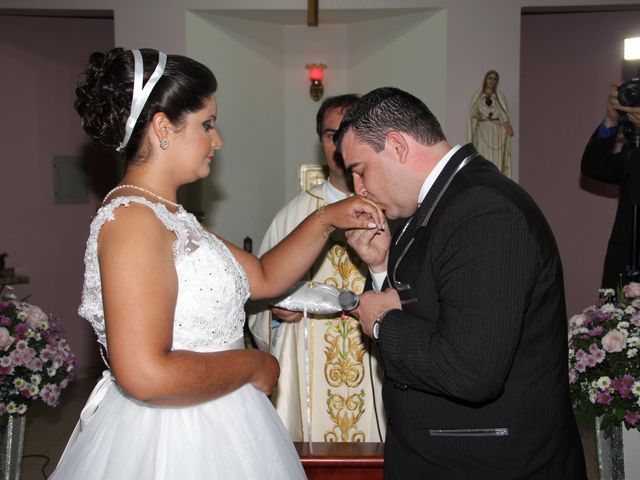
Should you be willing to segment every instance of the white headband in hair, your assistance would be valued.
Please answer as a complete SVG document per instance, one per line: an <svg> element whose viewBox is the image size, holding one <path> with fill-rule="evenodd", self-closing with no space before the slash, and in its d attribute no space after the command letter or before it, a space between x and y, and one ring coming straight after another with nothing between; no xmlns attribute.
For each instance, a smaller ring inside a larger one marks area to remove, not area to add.
<svg viewBox="0 0 640 480"><path fill-rule="evenodd" d="M117 148L116 151L122 151L127 144L135 127L139 116L152 90L164 72L167 56L164 52L159 52L159 59L156 68L144 87L143 82L144 71L142 55L138 49L132 49L135 64L134 85L130 114L125 125L125 135L123 140Z"/></svg>

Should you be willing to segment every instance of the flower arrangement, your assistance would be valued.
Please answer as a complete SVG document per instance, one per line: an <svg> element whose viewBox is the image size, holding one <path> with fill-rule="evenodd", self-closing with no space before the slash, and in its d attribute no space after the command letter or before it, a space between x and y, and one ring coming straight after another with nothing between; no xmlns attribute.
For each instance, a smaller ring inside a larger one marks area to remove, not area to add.
<svg viewBox="0 0 640 480"><path fill-rule="evenodd" d="M54 316L45 314L39 307L18 300L13 294L0 299L0 424L5 424L9 416L24 415L31 401L38 399L50 406L57 406L61 392L75 377L75 357L66 341L62 336L63 331L58 320Z"/></svg>
<svg viewBox="0 0 640 480"><path fill-rule="evenodd" d="M575 411L578 415L601 416L601 424L606 435L610 430L611 425L622 422L630 429L640 429L640 283L633 282L620 289L618 296L613 289L601 289L598 303L573 316L569 321L569 382Z"/></svg>

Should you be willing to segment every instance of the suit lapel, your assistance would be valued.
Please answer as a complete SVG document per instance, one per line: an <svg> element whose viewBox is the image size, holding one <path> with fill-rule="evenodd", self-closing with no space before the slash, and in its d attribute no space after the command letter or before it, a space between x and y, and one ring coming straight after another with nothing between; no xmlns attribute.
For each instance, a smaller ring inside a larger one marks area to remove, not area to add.
<svg viewBox="0 0 640 480"><path fill-rule="evenodd" d="M413 242L418 229L426 225L438 202L446 190L456 173L479 154L471 144L467 144L458 150L450 160L439 175L415 213L407 222L399 234L393 240L389 257L389 283L400 292L407 290L411 287L405 284L396 278L397 269Z"/></svg>

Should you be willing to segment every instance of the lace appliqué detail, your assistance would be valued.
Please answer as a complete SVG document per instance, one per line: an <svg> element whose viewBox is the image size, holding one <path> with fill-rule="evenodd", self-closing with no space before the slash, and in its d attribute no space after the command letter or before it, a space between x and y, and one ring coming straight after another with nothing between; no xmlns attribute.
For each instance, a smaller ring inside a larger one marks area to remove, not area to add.
<svg viewBox="0 0 640 480"><path fill-rule="evenodd" d="M148 206L168 230L172 231L177 237L173 245L173 254L179 285L174 318L173 337L173 348L204 352L230 343L242 336L245 316L244 305L249 296L249 287L246 275L227 247L216 237L203 229L194 216L181 208L174 214L163 205L137 196L117 197L100 208L91 224L85 255L85 277L79 314L90 322L97 336L98 342L107 347L97 247L98 235L105 222L115 220L114 211L121 206L128 207L131 201Z"/></svg>

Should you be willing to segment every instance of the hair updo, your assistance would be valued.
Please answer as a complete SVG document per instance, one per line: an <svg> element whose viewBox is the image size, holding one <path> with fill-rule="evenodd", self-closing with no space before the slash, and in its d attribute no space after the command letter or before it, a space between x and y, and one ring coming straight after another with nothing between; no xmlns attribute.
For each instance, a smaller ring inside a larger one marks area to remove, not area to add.
<svg viewBox="0 0 640 480"><path fill-rule="evenodd" d="M108 148L117 148L125 137L125 124L130 113L133 92L135 64L132 51L119 48L115 48L105 53L97 52L90 55L88 67L77 84L75 107L82 119L82 126L89 136ZM202 109L206 101L217 89L217 80L209 68L194 60L180 55L168 55L165 69L146 102L139 116L130 138L123 152L127 163L137 156L144 133L156 112L163 112L175 126L179 126L183 123L187 114ZM144 66L143 80L145 85L157 66L159 55L158 51L153 49L140 49Z"/></svg>

